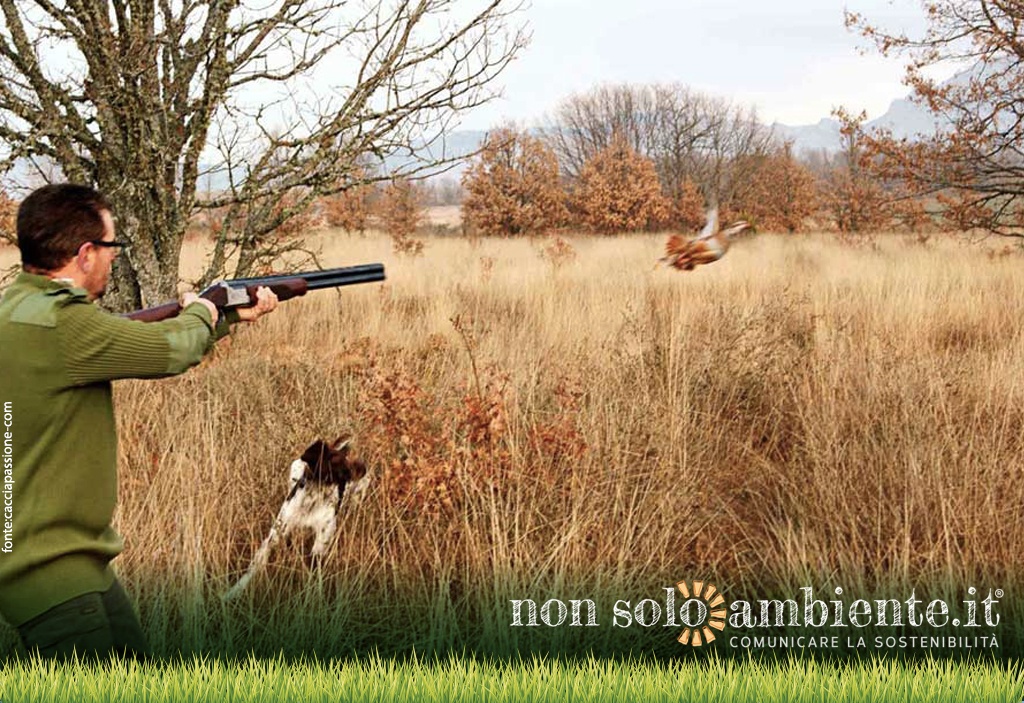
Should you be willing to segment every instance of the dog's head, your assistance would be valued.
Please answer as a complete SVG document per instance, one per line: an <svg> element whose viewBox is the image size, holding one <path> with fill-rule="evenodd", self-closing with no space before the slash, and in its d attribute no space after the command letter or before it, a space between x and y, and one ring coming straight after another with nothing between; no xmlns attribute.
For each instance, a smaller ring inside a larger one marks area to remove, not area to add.
<svg viewBox="0 0 1024 703"><path fill-rule="evenodd" d="M340 496L344 494L347 485L351 484L350 492L361 492L367 483L367 470L363 461L351 456L350 438L343 436L329 444L320 439L313 442L291 466L290 477L292 486L309 482L327 485L337 485Z"/></svg>
<svg viewBox="0 0 1024 703"><path fill-rule="evenodd" d="M366 468L364 462L351 456L350 438L342 437L329 444L319 438L309 446L300 457L300 461L306 465L305 479L321 483L344 485L350 481L356 481L366 476Z"/></svg>

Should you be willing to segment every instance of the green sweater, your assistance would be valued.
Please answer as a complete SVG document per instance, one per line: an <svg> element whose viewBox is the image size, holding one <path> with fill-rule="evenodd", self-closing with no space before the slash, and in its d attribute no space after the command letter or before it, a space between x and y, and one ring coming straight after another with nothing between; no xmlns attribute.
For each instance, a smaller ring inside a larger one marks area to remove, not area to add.
<svg viewBox="0 0 1024 703"><path fill-rule="evenodd" d="M0 422L0 538L0 614L14 627L71 598L90 592L107 590L114 579L108 563L123 549L123 540L110 525L117 500L117 442L110 381L125 378L157 378L178 374L197 364L218 338L228 333L228 319L214 331L209 310L201 304L189 305L178 317L156 323L135 322L107 313L89 301L85 290L43 276L21 273L0 299L0 414L11 422Z"/></svg>

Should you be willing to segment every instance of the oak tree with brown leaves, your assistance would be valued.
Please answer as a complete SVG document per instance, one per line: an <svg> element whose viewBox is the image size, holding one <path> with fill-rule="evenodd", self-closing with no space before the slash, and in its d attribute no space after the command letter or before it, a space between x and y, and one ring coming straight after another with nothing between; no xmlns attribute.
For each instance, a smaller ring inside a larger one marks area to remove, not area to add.
<svg viewBox="0 0 1024 703"><path fill-rule="evenodd" d="M912 35L879 27L860 14L847 12L846 24L868 38L883 55L896 55L908 60L905 81L912 89L916 100L928 107L938 118L939 132L910 139L896 138L889 130L861 131L865 144L876 161L881 177L900 180L908 187L908 198L932 197L946 208L946 219L965 229L980 228L1003 235L1023 237L1024 169L1024 3L1006 0L930 0L922 2L928 23L922 35ZM939 82L929 76L930 70L939 65L968 67L949 81Z"/></svg>
<svg viewBox="0 0 1024 703"><path fill-rule="evenodd" d="M394 252L416 256L422 253L424 246L423 241L415 238L414 236L424 217L423 197L418 188L417 184L408 179L400 178L394 180L385 187L378 201L378 214L383 230L392 238Z"/></svg>
<svg viewBox="0 0 1024 703"><path fill-rule="evenodd" d="M663 195L656 170L652 161L637 154L624 139L616 137L608 147L598 152L584 164L571 197L572 209L582 225L595 232L608 233L635 231L653 228L664 222L668 214L669 203Z"/></svg>
<svg viewBox="0 0 1024 703"><path fill-rule="evenodd" d="M466 194L462 204L463 220L485 234L510 236L539 234L558 226L567 219L566 196L561 185L558 162L553 151L537 138L511 127L504 127L489 134L480 153L465 172L462 183Z"/></svg>
<svg viewBox="0 0 1024 703"><path fill-rule="evenodd" d="M742 157L735 166L737 177L733 187L733 196L729 204L730 211L740 213L762 230L782 232L796 232L802 229L806 221L817 209L818 184L813 174L793 156L791 148L788 144L766 155Z"/></svg>
<svg viewBox="0 0 1024 703"><path fill-rule="evenodd" d="M926 207L927 202L941 202L949 194L941 193L935 198L929 198L916 189L915 185L895 171L891 159L878 151L877 133L870 135L864 130L865 112L855 117L840 109L835 112L841 124L842 151L828 158L819 166L820 188L820 201L825 211L840 232L859 232L900 229L913 232L938 228L938 224ZM952 214L953 209L946 209L946 215ZM907 148L915 148L908 141Z"/></svg>
<svg viewBox="0 0 1024 703"><path fill-rule="evenodd" d="M340 228L350 232L365 233L375 191L374 187L366 185L351 188L323 199L321 204L327 226Z"/></svg>

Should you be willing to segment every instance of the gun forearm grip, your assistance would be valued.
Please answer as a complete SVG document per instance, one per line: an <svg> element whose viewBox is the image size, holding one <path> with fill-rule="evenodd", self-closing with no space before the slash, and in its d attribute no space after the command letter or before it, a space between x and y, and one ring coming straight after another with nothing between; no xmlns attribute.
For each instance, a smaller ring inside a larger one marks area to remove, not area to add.
<svg viewBox="0 0 1024 703"><path fill-rule="evenodd" d="M269 288L277 297L279 301L283 301L305 295L308 289L308 285L307 281L301 278L295 278L282 281L268 282L265 287ZM246 286L250 299L250 303L255 305L257 299L256 295L256 291L259 286Z"/></svg>

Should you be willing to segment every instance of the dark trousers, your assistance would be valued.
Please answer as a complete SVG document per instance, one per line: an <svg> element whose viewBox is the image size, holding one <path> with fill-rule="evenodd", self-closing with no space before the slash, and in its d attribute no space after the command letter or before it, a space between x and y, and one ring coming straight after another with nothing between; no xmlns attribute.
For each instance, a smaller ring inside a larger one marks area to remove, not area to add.
<svg viewBox="0 0 1024 703"><path fill-rule="evenodd" d="M75 652L80 657L104 657L113 654L144 657L148 652L147 643L130 601L119 583L116 579L108 591L89 593L75 598L58 605L18 627L22 642L31 655L35 653L48 658L70 658Z"/></svg>

